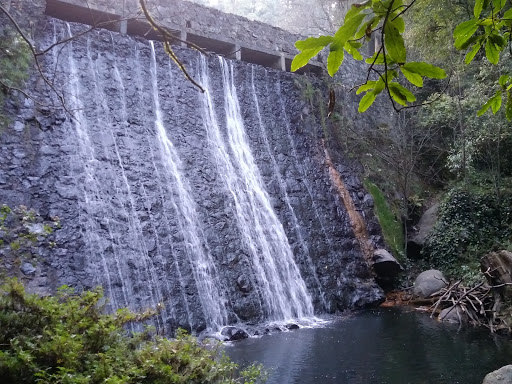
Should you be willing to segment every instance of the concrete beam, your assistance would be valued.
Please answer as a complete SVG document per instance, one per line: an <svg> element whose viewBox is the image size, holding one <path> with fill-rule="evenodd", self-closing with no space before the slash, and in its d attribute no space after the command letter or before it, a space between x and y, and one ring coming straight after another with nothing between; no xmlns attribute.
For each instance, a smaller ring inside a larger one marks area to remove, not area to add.
<svg viewBox="0 0 512 384"><path fill-rule="evenodd" d="M279 68L282 71L286 71L286 62L284 53L281 53L279 59Z"/></svg>
<svg viewBox="0 0 512 384"><path fill-rule="evenodd" d="M181 30L180 33L180 38L182 41L180 45L183 47L187 47L187 44L185 43L187 40L187 32L183 30Z"/></svg>
<svg viewBox="0 0 512 384"><path fill-rule="evenodd" d="M234 53L235 59L241 61L242 59L242 55L241 48L240 44L235 44L234 47Z"/></svg>
<svg viewBox="0 0 512 384"><path fill-rule="evenodd" d="M122 20L120 23L120 33L124 35L127 34L128 26L128 21L126 20Z"/></svg>
<svg viewBox="0 0 512 384"><path fill-rule="evenodd" d="M256 41L246 42L239 38L228 38L224 35L212 34L196 31L191 28L171 23L165 21L165 26L183 41L179 44L186 48L188 42L193 43L207 51L238 60L284 71L289 71L292 58L290 53L268 49ZM144 20L121 20L126 12L111 7L111 0L90 0L105 5L103 10L85 7L82 0L47 0L46 14L63 20L93 25L99 22L112 22L104 26L109 30L137 36L141 36L149 40L161 40L161 36ZM312 72L317 73L321 71L320 64L312 62L305 67L302 72ZM274 30L269 25L269 30Z"/></svg>

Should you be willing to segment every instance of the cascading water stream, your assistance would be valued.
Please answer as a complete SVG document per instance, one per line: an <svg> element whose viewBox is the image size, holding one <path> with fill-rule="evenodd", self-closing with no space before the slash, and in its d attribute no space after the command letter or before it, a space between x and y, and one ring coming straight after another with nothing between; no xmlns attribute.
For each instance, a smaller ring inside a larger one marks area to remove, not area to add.
<svg viewBox="0 0 512 384"><path fill-rule="evenodd" d="M300 225L289 197L286 189L286 185L279 171L276 159L271 150L267 135L266 129L261 115L259 103L254 80L254 65L251 70L251 87L259 125L261 137L263 138L265 148L271 160L273 170L274 174L277 179L280 190L292 219L293 228L296 234L299 243L304 254L307 259L308 265L316 284L316 287L324 309L327 307L325 296L320 283L317 272L314 266L309 253L309 247L304 238L302 231L302 226ZM265 76L268 74L265 68Z"/></svg>
<svg viewBox="0 0 512 384"><path fill-rule="evenodd" d="M130 184L128 180L115 133L106 94L102 86L99 69L102 65L102 56L98 55L97 59L93 61L89 43L88 46L88 57L90 70L93 78L96 95L96 112L97 124L104 127L105 134L110 136L109 140L111 143L108 147L102 139L103 155L107 158L113 157L109 163L118 165L108 170L115 184L115 196L120 206L123 215L126 219L126 224L127 233L123 233L123 240L120 239L120 232L116 230L117 243L126 242L128 250L123 251L131 253L123 257L132 257L139 260L142 267L137 273L146 275L146 280L150 283L146 291L150 299L144 304L152 308L157 308L157 305L163 301L163 296L156 278L156 269L149 255L141 224L138 218L135 201ZM155 317L158 326L164 326L160 323L160 317ZM122 87L120 87L121 94L120 98L122 101ZM124 112L121 105L121 112ZM119 82L115 85L120 86ZM165 316L165 307L163 311Z"/></svg>
<svg viewBox="0 0 512 384"><path fill-rule="evenodd" d="M191 196L187 185L180 172L181 162L172 142L168 137L164 126L158 92L157 65L154 43L151 42L152 63L151 68L155 117L155 125L162 155L169 172L172 175L176 201L175 206L178 212L181 232L185 239L186 253L192 268L207 327L211 331L216 331L228 323L227 307L227 300L222 292L214 262L201 230L195 204Z"/></svg>
<svg viewBox="0 0 512 384"><path fill-rule="evenodd" d="M201 57L201 81L207 90L202 98L204 124L208 135L209 143L218 170L232 198L237 224L242 236L242 240L249 254L252 271L252 277L256 282L264 312L264 319L272 321L280 321L314 316L312 301L293 257L285 232L274 211L247 141L233 78L233 67L219 56L219 62L222 72L224 92L224 110L226 121L225 131L221 133L221 127L217 119L214 101L210 92L210 85L206 59Z"/></svg>
<svg viewBox="0 0 512 384"><path fill-rule="evenodd" d="M193 316L186 293L185 282L172 239L171 221L166 211L162 209L162 218L161 222L165 227L166 234L165 238L161 240L157 234L157 225L148 205L147 209L150 220L151 229L154 234L156 248L161 260L161 263L166 266L172 264L175 273L175 277L179 284L179 292L170 295L176 301L171 304L171 312L173 312L173 318L176 319L175 306L181 303L186 314L187 326L192 330L194 322ZM158 198L162 207L164 207L166 200L170 200L174 209L175 207L173 195L168 193L164 186L170 184L169 180L163 178L156 164L156 156L152 146L148 145L151 162L150 168L155 178L158 190ZM135 49L135 53L134 58L135 66L136 86L138 93L136 106L142 111L146 111L146 103L144 95L144 84L141 63L140 53L139 49ZM144 137L148 142L152 141L154 134L148 127L150 123L147 113L143 113ZM165 280L168 292L174 292L170 283L172 276L168 275ZM165 246L170 250L170 260L165 259L163 255ZM149 200L148 192L143 184L141 190L146 201ZM170 199L165 198L170 195ZM152 66L152 60L149 65Z"/></svg>
<svg viewBox="0 0 512 384"><path fill-rule="evenodd" d="M68 84L69 102L74 113L73 120L78 148L76 156L76 162L83 166L85 173L85 178L82 182L84 186L84 198L80 212L84 235L89 255L99 255L103 269L103 274L98 269L94 276L97 282L107 288L107 294L110 300L110 305L114 308L128 305L128 297L129 293L124 285L122 291L122 302L119 301L114 292L113 279L107 258L102 249L96 246L99 242L97 223L92 216L94 212L99 215L104 211L100 208L104 204L98 181L95 175L95 166L98 162L87 130L88 122L84 111L85 107L80 100L83 92L80 82L80 78L76 62L73 55L73 45L71 41L67 48L70 73L70 79ZM122 275L118 255L114 249L114 259L115 269L120 277ZM110 230L109 218L105 216L100 218ZM67 36L72 36L70 25L66 24L66 29ZM91 265L95 265L94 260Z"/></svg>

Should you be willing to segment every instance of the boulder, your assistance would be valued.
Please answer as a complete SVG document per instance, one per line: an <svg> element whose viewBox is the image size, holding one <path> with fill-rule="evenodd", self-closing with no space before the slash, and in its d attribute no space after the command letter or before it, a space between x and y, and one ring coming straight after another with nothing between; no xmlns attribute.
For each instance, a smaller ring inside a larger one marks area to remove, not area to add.
<svg viewBox="0 0 512 384"><path fill-rule="evenodd" d="M457 306L453 306L443 309L440 314L438 318L440 321L452 323L457 323L461 324L467 322L467 315L458 304Z"/></svg>
<svg viewBox="0 0 512 384"><path fill-rule="evenodd" d="M385 249L378 249L374 251L372 261L373 259L373 267L375 272L380 279L391 280L395 278L403 269L399 262Z"/></svg>
<svg viewBox="0 0 512 384"><path fill-rule="evenodd" d="M221 334L226 339L223 341L236 341L248 338L249 336L247 332L239 328L232 326L227 326L222 329Z"/></svg>
<svg viewBox="0 0 512 384"><path fill-rule="evenodd" d="M433 294L437 292L448 285L448 282L441 271L437 270L427 270L418 275L414 283L413 294L414 295L422 298L426 298Z"/></svg>
<svg viewBox="0 0 512 384"><path fill-rule="evenodd" d="M482 384L512 384L512 365L507 365L486 375L484 379Z"/></svg>
<svg viewBox="0 0 512 384"><path fill-rule="evenodd" d="M421 252L425 243L426 239L432 230L437 220L438 216L439 204L437 203L432 205L428 210L424 212L416 226L417 230L413 236L407 241L407 257L413 259L417 259L421 257Z"/></svg>

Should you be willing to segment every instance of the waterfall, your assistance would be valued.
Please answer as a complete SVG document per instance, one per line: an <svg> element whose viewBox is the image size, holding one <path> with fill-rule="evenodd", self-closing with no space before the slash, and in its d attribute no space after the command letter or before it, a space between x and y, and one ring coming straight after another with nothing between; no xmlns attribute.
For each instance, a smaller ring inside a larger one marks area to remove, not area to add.
<svg viewBox="0 0 512 384"><path fill-rule="evenodd" d="M34 165L18 171L28 185L25 192L47 214L61 218L62 228L55 232L56 244L41 267L52 285L68 284L80 290L103 286L109 312L125 307L137 312L158 308L159 314L147 322L160 334L171 335L179 327L195 333L222 334L226 326L236 325L249 331L259 324L283 325L293 321L306 326L316 321L315 312L344 310L361 297L377 301L380 297L372 281L366 284L365 268L353 246L352 233L336 202L329 198L330 182L320 157L310 156L310 137L295 118L302 108L291 79L274 72L176 47L193 73L192 63L197 63L196 76L207 90L204 95L192 86L156 44L100 29L81 35L85 27L55 20L44 37L49 44L77 35L65 45L56 47L46 59L56 86L64 92L67 116L42 113L32 120L25 109L15 120L26 119L26 127L37 121L44 126L34 143ZM15 152L11 157L16 164L22 161ZM133 324L131 330L142 330L143 324ZM282 96L280 86L271 81L277 78L283 85ZM360 289L351 281L364 281Z"/></svg>
<svg viewBox="0 0 512 384"><path fill-rule="evenodd" d="M282 225L279 221L271 205L269 196L263 186L263 182L248 143L235 88L233 67L220 56L218 61L221 68L224 92L224 110L226 126L222 128L218 122L215 102L210 91L210 82L206 59L201 57L201 81L207 90L202 98L204 122L208 135L209 143L218 170L231 197L237 225L242 235L242 241L249 255L253 278L257 283L260 298L265 312L264 317L270 320L284 320L313 316L312 301L295 261Z"/></svg>

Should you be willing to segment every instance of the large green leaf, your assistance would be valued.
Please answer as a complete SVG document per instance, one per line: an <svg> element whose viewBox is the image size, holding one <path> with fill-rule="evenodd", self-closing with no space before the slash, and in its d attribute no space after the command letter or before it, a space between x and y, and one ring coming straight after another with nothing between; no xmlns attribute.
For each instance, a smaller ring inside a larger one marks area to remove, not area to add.
<svg viewBox="0 0 512 384"><path fill-rule="evenodd" d="M296 55L293 60L291 64L291 71L293 72L304 66L315 56L324 48L322 47L321 46L313 49L307 49Z"/></svg>
<svg viewBox="0 0 512 384"><path fill-rule="evenodd" d="M406 51L404 42L403 38L398 29L395 23L388 20L384 27L384 42L387 53L391 59L397 63L404 63L406 60Z"/></svg>
<svg viewBox="0 0 512 384"><path fill-rule="evenodd" d="M363 58L363 57L356 47L349 43L351 42L349 41L345 44L344 48L354 59L359 61L364 59Z"/></svg>
<svg viewBox="0 0 512 384"><path fill-rule="evenodd" d="M496 95L495 96L495 100L491 106L491 107L493 114L496 114L499 110L501 107L502 102L502 98L501 91L497 91Z"/></svg>
<svg viewBox="0 0 512 384"><path fill-rule="evenodd" d="M400 33L404 33L405 29L405 22L403 18L399 16L394 16L396 17L391 17L395 26L396 26L399 32Z"/></svg>
<svg viewBox="0 0 512 384"><path fill-rule="evenodd" d="M416 73L412 72L409 71L402 66L400 69L403 74L409 82L418 87L422 87L423 85L423 80L422 76Z"/></svg>
<svg viewBox="0 0 512 384"><path fill-rule="evenodd" d="M490 39L492 43L495 44L496 48L500 51L506 46L508 42L507 41L504 37L495 31L489 35L489 41Z"/></svg>
<svg viewBox="0 0 512 384"><path fill-rule="evenodd" d="M482 11L483 7L484 0L477 0L475 1L474 12L474 17L478 19Z"/></svg>
<svg viewBox="0 0 512 384"><path fill-rule="evenodd" d="M431 78L438 79L443 79L446 77L446 73L443 69L428 63L424 62L408 62L402 66L407 70L414 73Z"/></svg>
<svg viewBox="0 0 512 384"><path fill-rule="evenodd" d="M369 90L374 88L377 82L378 81L367 81L366 83L362 85L357 89L356 94L357 95L363 92L365 92Z"/></svg>
<svg viewBox="0 0 512 384"><path fill-rule="evenodd" d="M478 29L479 25L478 24L478 19L472 19L458 25L455 29L453 35L455 39L455 43L454 44L457 49L463 49L464 44L469 40Z"/></svg>
<svg viewBox="0 0 512 384"><path fill-rule="evenodd" d="M416 101L416 98L413 93L398 83L394 82L388 84L388 88L392 97L396 101L400 104L406 106L408 102L412 102Z"/></svg>
<svg viewBox="0 0 512 384"><path fill-rule="evenodd" d="M507 1L508 0L493 0L493 13L498 13L506 5Z"/></svg>
<svg viewBox="0 0 512 384"><path fill-rule="evenodd" d="M358 111L360 113L364 112L372 105L376 98L376 95L372 92L367 92L361 99L359 104Z"/></svg>
<svg viewBox="0 0 512 384"><path fill-rule="evenodd" d="M389 0L382 1L380 0L373 0L372 7L372 9L376 15L383 16L384 16L390 12L391 1Z"/></svg>
<svg viewBox="0 0 512 384"><path fill-rule="evenodd" d="M339 50L330 52L327 61L327 67L329 75L332 77L338 70L343 61L344 57L344 53L343 48Z"/></svg>
<svg viewBox="0 0 512 384"><path fill-rule="evenodd" d="M503 16L503 19L512 20L512 8L511 8L505 12Z"/></svg>
<svg viewBox="0 0 512 384"><path fill-rule="evenodd" d="M475 43L475 42L484 38L484 36L480 35L473 35L468 39L463 42L458 49L460 50L464 50L468 48L471 45Z"/></svg>
<svg viewBox="0 0 512 384"><path fill-rule="evenodd" d="M501 106L501 93L499 90L495 95L488 100L477 113L478 116L482 116L489 108L491 108L494 114L498 111Z"/></svg>
<svg viewBox="0 0 512 384"><path fill-rule="evenodd" d="M301 51L303 51L309 49L314 49L320 47L324 47L331 43L333 41L333 37L331 36L321 36L317 37L311 37L305 40L300 40L295 43L295 47Z"/></svg>
<svg viewBox="0 0 512 384"><path fill-rule="evenodd" d="M480 49L482 44L480 40L480 38L473 46L471 50L469 51L468 52L465 57L465 64L470 64Z"/></svg>
<svg viewBox="0 0 512 384"><path fill-rule="evenodd" d="M487 39L485 46L485 48L486 56L489 62L496 65L499 61L499 50L497 49L495 44L489 39Z"/></svg>
<svg viewBox="0 0 512 384"><path fill-rule="evenodd" d="M504 74L505 75L501 75L498 81L499 85L503 87L505 87L507 83L511 78L510 75Z"/></svg>
<svg viewBox="0 0 512 384"><path fill-rule="evenodd" d="M380 77L376 84L374 89L373 91L375 94L376 95L380 94L385 88L385 83L382 77ZM388 79L389 82L391 77L389 78Z"/></svg>
<svg viewBox="0 0 512 384"><path fill-rule="evenodd" d="M352 38L359 28L360 24L366 16L366 14L358 14L348 19L346 18L344 25L340 27L334 36L333 41L331 45L331 51L336 51L342 49L346 42L351 38Z"/></svg>

